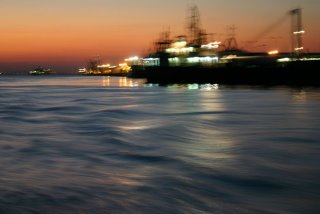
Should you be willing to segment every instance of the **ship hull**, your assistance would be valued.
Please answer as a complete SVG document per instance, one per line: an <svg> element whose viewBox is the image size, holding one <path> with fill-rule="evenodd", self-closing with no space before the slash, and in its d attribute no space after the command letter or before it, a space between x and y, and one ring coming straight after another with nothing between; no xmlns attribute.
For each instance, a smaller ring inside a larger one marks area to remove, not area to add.
<svg viewBox="0 0 320 214"><path fill-rule="evenodd" d="M284 85L307 86L320 86L319 71L320 65L320 61L298 61L296 62L291 62L284 65L261 67L227 67L229 66L221 67L147 67L143 70L137 71L133 73L133 77L137 76L146 78L149 83L168 84L179 84L196 83L203 84L207 83L220 84L228 84L235 85L239 84L246 85Z"/></svg>

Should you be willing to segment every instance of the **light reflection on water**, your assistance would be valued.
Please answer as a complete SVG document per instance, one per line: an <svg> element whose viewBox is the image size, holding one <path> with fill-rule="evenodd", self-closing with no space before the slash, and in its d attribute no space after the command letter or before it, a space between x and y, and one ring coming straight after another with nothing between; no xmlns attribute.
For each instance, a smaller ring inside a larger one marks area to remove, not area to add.
<svg viewBox="0 0 320 214"><path fill-rule="evenodd" d="M114 86L123 87L140 87L145 85L146 80L142 79L133 79L125 77L114 78L109 76L105 76L107 77L102 77L103 86L106 87Z"/></svg>
<svg viewBox="0 0 320 214"><path fill-rule="evenodd" d="M145 80L138 80L121 77L47 77L1 77L0 82L0 137L0 213L315 213L319 210L320 188L319 149L320 125L319 117L320 89L310 89L231 87L216 85L173 85L166 87L145 84Z"/></svg>

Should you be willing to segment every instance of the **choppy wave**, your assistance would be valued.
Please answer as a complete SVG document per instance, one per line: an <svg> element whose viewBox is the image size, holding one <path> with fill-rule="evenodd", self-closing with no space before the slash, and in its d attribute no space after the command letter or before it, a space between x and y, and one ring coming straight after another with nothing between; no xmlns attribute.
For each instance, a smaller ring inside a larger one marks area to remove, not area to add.
<svg viewBox="0 0 320 214"><path fill-rule="evenodd" d="M108 77L62 77L0 77L0 213L317 213L319 209L320 191L320 154L320 119L320 91L316 89L299 90L287 88L259 89L251 88L204 87L211 90L190 90L188 86L170 87L147 86L140 81Z"/></svg>

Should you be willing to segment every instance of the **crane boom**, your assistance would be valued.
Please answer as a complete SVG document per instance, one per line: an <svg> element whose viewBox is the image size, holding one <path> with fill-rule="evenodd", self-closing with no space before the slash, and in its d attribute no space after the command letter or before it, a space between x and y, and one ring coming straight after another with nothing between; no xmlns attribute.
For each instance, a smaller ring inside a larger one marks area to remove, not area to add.
<svg viewBox="0 0 320 214"><path fill-rule="evenodd" d="M268 26L268 27L258 34L251 40L255 42L256 42L260 40L263 37L267 35L273 30L282 24L287 19L289 14L286 14L272 24Z"/></svg>

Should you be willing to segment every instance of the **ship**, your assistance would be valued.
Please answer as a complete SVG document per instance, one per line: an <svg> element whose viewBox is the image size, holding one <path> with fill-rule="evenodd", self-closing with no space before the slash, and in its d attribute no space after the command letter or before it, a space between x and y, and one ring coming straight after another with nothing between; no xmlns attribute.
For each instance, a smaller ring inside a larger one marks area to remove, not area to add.
<svg viewBox="0 0 320 214"><path fill-rule="evenodd" d="M317 77L320 64L320 54L307 54L303 52L302 37L305 32L302 26L302 14L300 8L292 10L288 13L292 18L292 35L293 51L290 53L280 53L276 50L264 53L250 52L239 48L236 40L233 26L228 28L229 32L227 37L223 42L212 39L208 39L209 34L200 27L200 14L197 6L192 6L189 11L188 36L180 35L171 40L170 31L166 31L160 34L159 39L154 42L154 50L144 57L131 57L126 60L132 68L131 76L138 78L146 78L149 83L171 84L176 83L208 83L231 84L254 84L277 85L281 84L290 85L320 85L320 82Z"/></svg>
<svg viewBox="0 0 320 214"><path fill-rule="evenodd" d="M54 72L50 71L52 70L48 68L46 69L40 66L37 67L30 71L29 72L30 75L44 75L51 74Z"/></svg>

